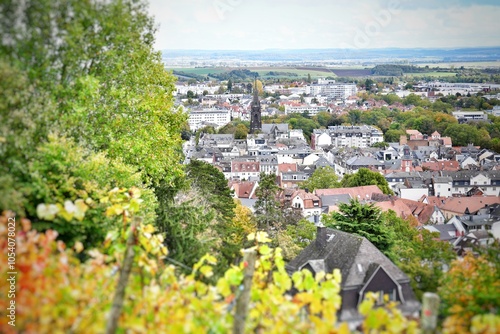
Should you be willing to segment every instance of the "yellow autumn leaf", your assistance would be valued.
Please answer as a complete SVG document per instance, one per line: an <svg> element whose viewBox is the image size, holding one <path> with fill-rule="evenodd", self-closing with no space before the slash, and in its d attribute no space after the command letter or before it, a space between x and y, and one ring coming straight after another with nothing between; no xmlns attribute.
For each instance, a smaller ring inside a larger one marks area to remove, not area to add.
<svg viewBox="0 0 500 334"><path fill-rule="evenodd" d="M88 205L81 199L77 199L74 204L75 209L74 214L75 218L80 221L82 221L84 217L86 212L88 209Z"/></svg>
<svg viewBox="0 0 500 334"><path fill-rule="evenodd" d="M153 233L155 230L154 226L152 224L148 224L143 227L143 232L146 233Z"/></svg>
<svg viewBox="0 0 500 334"><path fill-rule="evenodd" d="M78 241L74 244L74 248L77 253L81 253L84 248L82 243L79 241Z"/></svg>
<svg viewBox="0 0 500 334"><path fill-rule="evenodd" d="M105 213L108 217L110 216L119 215L123 213L123 206L119 204L115 204L107 208Z"/></svg>
<svg viewBox="0 0 500 334"><path fill-rule="evenodd" d="M266 232L262 231L258 231L255 236L255 239L260 243L267 243L272 241L269 237L268 239L268 234Z"/></svg>

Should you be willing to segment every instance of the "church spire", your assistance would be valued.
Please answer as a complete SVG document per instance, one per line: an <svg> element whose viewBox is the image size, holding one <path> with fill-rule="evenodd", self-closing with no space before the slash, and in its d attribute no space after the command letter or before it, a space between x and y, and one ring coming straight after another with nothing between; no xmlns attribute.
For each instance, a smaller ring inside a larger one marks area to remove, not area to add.
<svg viewBox="0 0 500 334"><path fill-rule="evenodd" d="M250 133L256 133L254 132L259 131L262 129L261 114L261 107L259 98L258 94L257 81L257 77L255 77L253 91L253 99L251 104L250 127Z"/></svg>
<svg viewBox="0 0 500 334"><path fill-rule="evenodd" d="M254 79L253 94L253 101L255 104L256 100L258 103L258 96L257 81L257 77L256 75Z"/></svg>

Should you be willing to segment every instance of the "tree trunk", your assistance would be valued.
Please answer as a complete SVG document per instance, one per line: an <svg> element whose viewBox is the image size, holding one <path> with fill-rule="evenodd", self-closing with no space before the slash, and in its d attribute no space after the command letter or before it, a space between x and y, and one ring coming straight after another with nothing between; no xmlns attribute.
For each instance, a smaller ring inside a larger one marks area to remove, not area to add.
<svg viewBox="0 0 500 334"><path fill-rule="evenodd" d="M236 311L234 319L233 334L243 334L245 331L245 324L248 311L249 302L253 276L254 274L256 258L257 253L253 250L244 250L244 256L243 261L247 264L244 270L243 290L240 295L237 299L236 304Z"/></svg>
<svg viewBox="0 0 500 334"><path fill-rule="evenodd" d="M118 326L118 323L124 301L126 288L131 271L135 254L134 247L136 240L135 232L137 227L141 222L141 218L137 217L134 217L127 240L125 255L122 265L113 301L112 308L110 312L106 329L106 334L114 334Z"/></svg>

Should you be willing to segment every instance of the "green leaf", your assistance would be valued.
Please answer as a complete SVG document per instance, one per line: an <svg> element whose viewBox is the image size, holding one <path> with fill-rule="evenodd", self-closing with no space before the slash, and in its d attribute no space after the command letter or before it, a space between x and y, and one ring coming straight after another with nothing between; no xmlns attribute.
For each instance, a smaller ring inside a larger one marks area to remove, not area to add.
<svg viewBox="0 0 500 334"><path fill-rule="evenodd" d="M259 253L262 255L266 255L270 254L272 250L271 249L268 245L262 245L257 249L259 249Z"/></svg>

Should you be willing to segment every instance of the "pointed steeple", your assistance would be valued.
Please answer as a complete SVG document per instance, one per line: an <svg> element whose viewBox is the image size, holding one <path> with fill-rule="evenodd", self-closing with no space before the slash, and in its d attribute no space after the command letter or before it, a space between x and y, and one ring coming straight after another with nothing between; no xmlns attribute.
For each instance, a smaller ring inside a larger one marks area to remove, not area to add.
<svg viewBox="0 0 500 334"><path fill-rule="evenodd" d="M251 104L250 127L250 133L256 133L254 132L259 131L262 129L261 114L261 107L259 98L258 94L257 83L257 77L255 77L253 91L253 99Z"/></svg>
<svg viewBox="0 0 500 334"><path fill-rule="evenodd" d="M253 103L257 103L261 104L260 103L258 95L257 82L257 78L256 76L254 80L253 93Z"/></svg>

